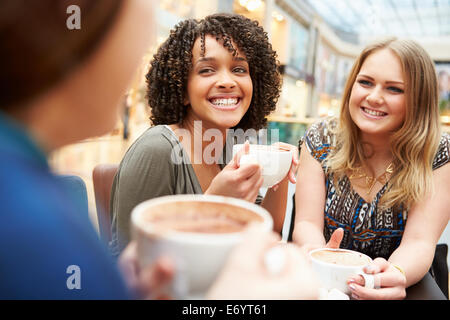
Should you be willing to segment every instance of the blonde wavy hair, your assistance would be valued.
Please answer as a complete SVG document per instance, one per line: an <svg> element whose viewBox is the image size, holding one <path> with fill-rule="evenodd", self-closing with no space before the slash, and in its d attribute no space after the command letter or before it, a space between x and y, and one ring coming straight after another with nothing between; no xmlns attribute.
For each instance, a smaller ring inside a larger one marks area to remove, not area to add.
<svg viewBox="0 0 450 320"><path fill-rule="evenodd" d="M432 191L432 163L438 148L441 134L438 105L438 83L433 61L422 47L412 40L402 40L391 38L371 44L365 48L355 62L345 86L341 108L341 113L338 124L335 129L336 137L336 147L327 162L328 166L328 172L333 173L336 183L346 174L364 163L365 158L359 130L352 120L349 110L349 101L353 85L362 66L367 57L378 50L388 48L398 57L402 65L405 85L406 118L401 128L394 132L389 142L394 159L395 171L389 182L388 190L380 200L380 207L385 208L402 206L407 210L415 203L419 201Z"/></svg>

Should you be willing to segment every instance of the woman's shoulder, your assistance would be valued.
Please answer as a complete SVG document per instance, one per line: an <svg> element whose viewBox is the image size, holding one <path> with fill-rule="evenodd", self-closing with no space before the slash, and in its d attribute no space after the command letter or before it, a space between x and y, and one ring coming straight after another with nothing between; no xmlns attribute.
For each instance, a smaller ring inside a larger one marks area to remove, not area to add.
<svg viewBox="0 0 450 320"><path fill-rule="evenodd" d="M135 141L140 145L148 145L157 147L158 146L172 146L178 143L178 140L175 134L169 126L165 125L158 125L149 128L141 134L141 136Z"/></svg>
<svg viewBox="0 0 450 320"><path fill-rule="evenodd" d="M147 130L142 133L130 147L128 151L139 152L147 152L150 150L160 152L168 151L172 150L174 146L178 144L178 140L174 133L168 126L164 125L158 125L147 129Z"/></svg>
<svg viewBox="0 0 450 320"><path fill-rule="evenodd" d="M441 137L437 153L436 154L433 163L433 169L436 169L446 164L450 161L450 134L446 133L443 133Z"/></svg>
<svg viewBox="0 0 450 320"><path fill-rule="evenodd" d="M127 164L131 164L135 165L139 163L147 163L151 161L166 162L171 156L173 149L174 151L179 143L177 138L170 128L164 125L159 125L149 128L143 132L129 148L121 161L121 167Z"/></svg>
<svg viewBox="0 0 450 320"><path fill-rule="evenodd" d="M441 135L440 146L443 146L447 148L447 152L450 147L450 133L445 132Z"/></svg>
<svg viewBox="0 0 450 320"><path fill-rule="evenodd" d="M311 125L306 131L304 137L301 139L300 144L305 143L309 150L315 150L319 148L327 147L331 147L334 143L335 132L337 127L337 118L333 117L328 117L319 120Z"/></svg>
<svg viewBox="0 0 450 320"><path fill-rule="evenodd" d="M299 150L304 145L315 159L322 163L326 159L330 152L335 146L335 139L336 131L338 120L334 117L328 117L319 120L311 125L306 131L304 136L300 139L299 144Z"/></svg>

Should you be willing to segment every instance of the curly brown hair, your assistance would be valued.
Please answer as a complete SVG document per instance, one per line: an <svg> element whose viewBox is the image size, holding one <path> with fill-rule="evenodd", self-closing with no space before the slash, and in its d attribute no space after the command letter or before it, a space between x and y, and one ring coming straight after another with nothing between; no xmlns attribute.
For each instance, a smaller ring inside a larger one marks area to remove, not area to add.
<svg viewBox="0 0 450 320"><path fill-rule="evenodd" d="M154 125L181 123L186 115L187 109L184 103L187 90L187 79L192 66L192 51L195 41L200 37L201 41L202 55L205 54L204 40L206 35L214 36L231 54L236 55L238 51L233 47L232 40L239 50L244 53L248 61L253 87L253 95L249 109L235 128L240 128L244 130L252 128L257 130L265 127L267 123L266 116L275 110L281 87L281 78L276 53L269 42L267 34L257 22L236 14L212 14L201 20L188 19L181 22L171 31L168 39L162 44L153 58L149 71L146 76L147 82L147 97L152 113L150 119Z"/></svg>

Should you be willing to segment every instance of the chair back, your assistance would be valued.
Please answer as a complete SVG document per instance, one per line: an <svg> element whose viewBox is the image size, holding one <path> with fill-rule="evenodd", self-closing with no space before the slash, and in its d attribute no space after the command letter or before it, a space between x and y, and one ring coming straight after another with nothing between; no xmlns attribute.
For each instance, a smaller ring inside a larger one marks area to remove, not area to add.
<svg viewBox="0 0 450 320"><path fill-rule="evenodd" d="M77 210L81 213L86 215L86 218L89 218L88 198L86 185L83 179L76 175L57 175L57 177L61 182L67 190L74 201L75 205L77 205Z"/></svg>
<svg viewBox="0 0 450 320"><path fill-rule="evenodd" d="M93 182L97 214L100 238L107 244L111 241L112 236L111 229L110 204L111 191L113 182L118 169L118 164L97 164L93 170Z"/></svg>

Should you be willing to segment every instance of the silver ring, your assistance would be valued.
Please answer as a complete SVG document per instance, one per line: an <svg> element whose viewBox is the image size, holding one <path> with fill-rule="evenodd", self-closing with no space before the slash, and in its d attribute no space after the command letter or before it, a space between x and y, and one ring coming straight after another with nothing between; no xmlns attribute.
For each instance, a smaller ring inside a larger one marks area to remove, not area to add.
<svg viewBox="0 0 450 320"><path fill-rule="evenodd" d="M380 288L380 284L375 282L375 276L370 274L367 274L363 272L358 272L358 276L359 275L363 277L365 282L364 286L365 288L374 289L378 289Z"/></svg>

